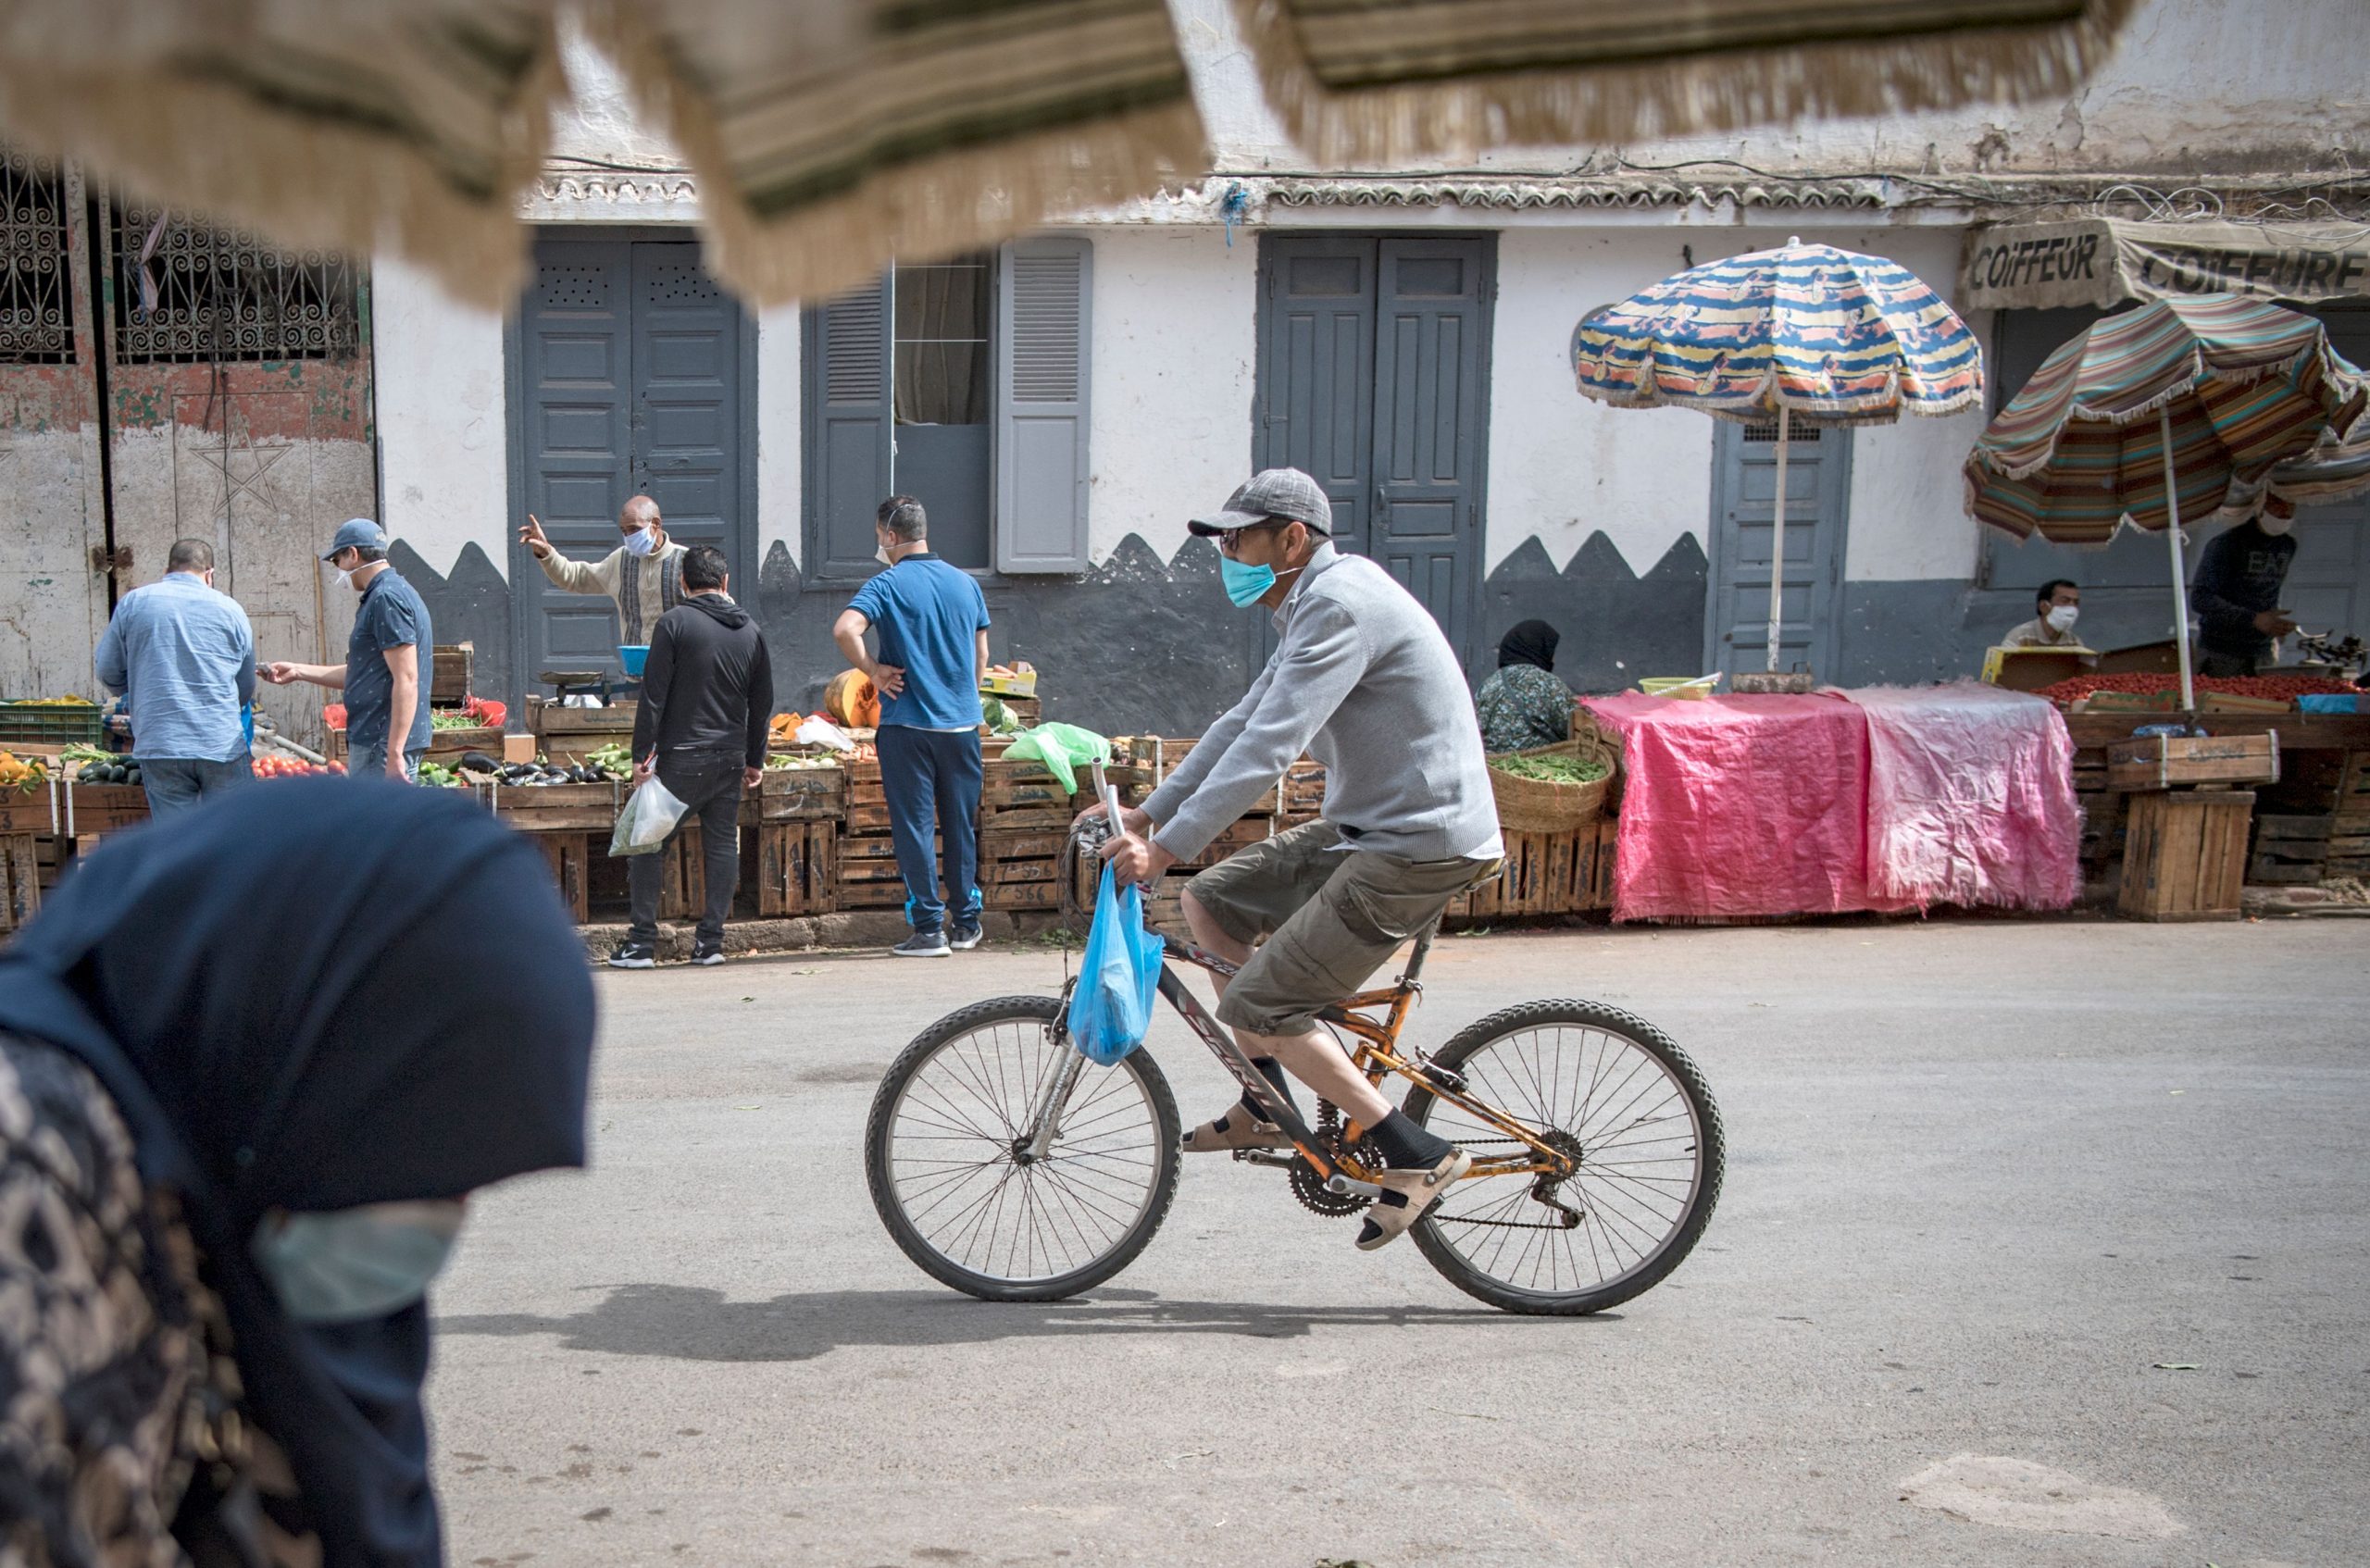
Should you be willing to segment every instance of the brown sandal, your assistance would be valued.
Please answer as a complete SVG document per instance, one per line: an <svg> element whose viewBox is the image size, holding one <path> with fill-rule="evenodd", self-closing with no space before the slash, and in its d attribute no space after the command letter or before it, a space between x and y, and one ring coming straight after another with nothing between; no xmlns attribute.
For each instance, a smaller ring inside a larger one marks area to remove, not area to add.
<svg viewBox="0 0 2370 1568"><path fill-rule="evenodd" d="M1179 1145L1184 1152L1215 1152L1251 1149L1289 1149L1291 1142L1278 1125L1259 1120L1252 1111L1238 1103L1219 1117L1193 1128L1183 1136Z"/></svg>

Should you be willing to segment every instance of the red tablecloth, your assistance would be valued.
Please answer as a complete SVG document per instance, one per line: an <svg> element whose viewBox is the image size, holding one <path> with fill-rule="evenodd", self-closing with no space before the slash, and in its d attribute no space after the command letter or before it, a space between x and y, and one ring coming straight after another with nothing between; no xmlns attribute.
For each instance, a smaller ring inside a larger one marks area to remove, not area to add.
<svg viewBox="0 0 2370 1568"><path fill-rule="evenodd" d="M2078 891L2078 815L2071 788L2071 743L2057 710L2038 699L1966 685L1941 688L1678 700L1631 694L1585 700L1599 720L1624 737L1624 773L1614 916L1620 920L1710 919L1907 909L1942 903L2050 909L2068 905Z"/></svg>
<svg viewBox="0 0 2370 1568"><path fill-rule="evenodd" d="M1585 700L1601 722L1622 732L1624 758L1614 916L1618 920L1708 919L1906 908L1908 902L1875 895L1866 883L1868 730L1865 714L1838 694L1680 699L1628 694Z"/></svg>

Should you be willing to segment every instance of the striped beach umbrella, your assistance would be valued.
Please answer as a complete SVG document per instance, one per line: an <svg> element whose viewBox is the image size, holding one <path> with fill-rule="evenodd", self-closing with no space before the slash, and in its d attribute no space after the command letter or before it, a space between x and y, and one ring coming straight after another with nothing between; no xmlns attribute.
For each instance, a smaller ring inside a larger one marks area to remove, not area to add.
<svg viewBox="0 0 2370 1568"><path fill-rule="evenodd" d="M1767 667L1778 666L1788 444L1796 417L1822 424L1890 424L1907 413L1940 417L1981 404L1984 382L1980 347L1960 317L1926 282L1890 260L1793 239L1786 246L1698 266L1582 319L1570 346L1578 389L1585 395L1622 407L1683 406L1731 420L1778 424Z"/></svg>
<svg viewBox="0 0 2370 1568"><path fill-rule="evenodd" d="M2264 480L2276 466L2311 451L2326 433L2346 434L2370 398L2362 373L2334 352L2319 321L2252 297L2211 294L2168 298L2103 318L2055 351L1989 425L1965 465L1967 510L1976 518L2023 539L2036 533L2060 544L2103 545L2127 516L2139 528L2167 532L2172 565L2184 705L2192 699L2179 528L2182 516L2207 518Z"/></svg>

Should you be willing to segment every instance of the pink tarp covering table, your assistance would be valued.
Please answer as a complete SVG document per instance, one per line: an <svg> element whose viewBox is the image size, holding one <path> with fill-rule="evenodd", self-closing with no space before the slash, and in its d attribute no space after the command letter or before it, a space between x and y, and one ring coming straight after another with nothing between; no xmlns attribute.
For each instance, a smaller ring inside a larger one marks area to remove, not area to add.
<svg viewBox="0 0 2370 1568"><path fill-rule="evenodd" d="M2078 829L2064 723L2048 703L1982 687L1680 700L1630 694L1585 700L1591 712L1625 742L1614 917L1620 920L1724 919L1908 909L1940 902L2062 908L2077 891Z"/></svg>

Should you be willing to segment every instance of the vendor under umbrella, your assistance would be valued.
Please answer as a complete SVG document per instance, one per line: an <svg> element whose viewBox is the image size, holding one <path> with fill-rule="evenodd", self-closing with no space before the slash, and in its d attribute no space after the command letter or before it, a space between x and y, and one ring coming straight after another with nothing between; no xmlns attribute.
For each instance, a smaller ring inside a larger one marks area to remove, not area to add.
<svg viewBox="0 0 2370 1568"><path fill-rule="evenodd" d="M2202 674L2213 677L2248 677L2276 661L2276 640L2296 629L2296 623L2279 605L2295 552L2294 503L2274 492L2264 498L2256 516L2216 535L2206 546L2189 592L2189 606L2199 618Z"/></svg>
<svg viewBox="0 0 2370 1568"><path fill-rule="evenodd" d="M1520 622L1506 632L1498 648L1498 667L1477 692L1476 704L1486 751L1492 753L1530 749L1562 741L1569 737L1574 696L1566 683L1552 672L1561 634L1547 621L1533 619Z"/></svg>

